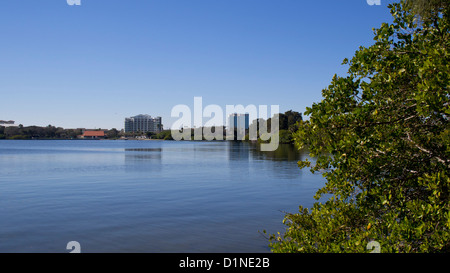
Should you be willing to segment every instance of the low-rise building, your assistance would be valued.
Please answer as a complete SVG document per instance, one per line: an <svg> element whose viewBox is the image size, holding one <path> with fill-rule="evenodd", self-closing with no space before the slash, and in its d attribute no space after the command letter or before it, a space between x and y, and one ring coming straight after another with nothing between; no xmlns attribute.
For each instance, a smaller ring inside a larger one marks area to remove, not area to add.
<svg viewBox="0 0 450 273"><path fill-rule="evenodd" d="M81 136L82 139L104 139L105 137L105 132L103 131L90 131L86 130L86 132L85 130Z"/></svg>

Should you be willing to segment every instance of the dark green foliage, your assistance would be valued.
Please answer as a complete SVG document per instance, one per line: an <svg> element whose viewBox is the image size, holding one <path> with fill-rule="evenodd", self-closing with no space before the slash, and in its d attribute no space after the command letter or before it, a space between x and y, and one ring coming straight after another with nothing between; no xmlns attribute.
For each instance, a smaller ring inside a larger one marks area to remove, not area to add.
<svg viewBox="0 0 450 273"><path fill-rule="evenodd" d="M298 162L300 167L310 167L312 172L325 170L326 186L318 191L316 197L318 201L311 209L300 207L299 213L286 215L284 223L288 226L285 234L271 235L271 247L274 252L369 252L366 248L369 241L377 241L381 246L381 252L450 252L450 150L449 146L450 84L450 26L448 5L436 12L418 25L417 17L402 2L390 5L391 13L394 17L394 24L384 24L374 32L375 44L367 48L361 47L351 60L343 60L349 66L348 75L344 77L334 77L328 88L323 90L323 100L312 105L305 114L310 115L310 120L301 122L299 130L293 136L298 147L307 147L313 157L318 158L314 165L307 160Z"/></svg>
<svg viewBox="0 0 450 273"><path fill-rule="evenodd" d="M17 126L7 127L0 127L0 139L76 139L82 135L82 129L66 129L49 125L45 127L35 126L29 126L25 127L22 125ZM120 137L120 132L113 128L114 129L109 130L105 130L107 138L115 139Z"/></svg>
<svg viewBox="0 0 450 273"><path fill-rule="evenodd" d="M423 20L427 20L432 19L436 16L436 13L441 12L446 8L448 8L450 4L448 0L407 0L406 3L405 7L415 14Z"/></svg>
<svg viewBox="0 0 450 273"><path fill-rule="evenodd" d="M151 137L154 139L172 140L173 140L171 133L171 130L165 130Z"/></svg>
<svg viewBox="0 0 450 273"><path fill-rule="evenodd" d="M293 135L298 129L298 125L302 120L302 113L290 110L283 113L277 114L279 119L279 143L284 144L291 144L294 142ZM257 129L259 132L259 127L261 123L266 123L267 128L271 131L271 126L272 118L269 118L267 121L262 119L255 120L250 126L258 126ZM258 140L259 142L263 142L259 139Z"/></svg>
<svg viewBox="0 0 450 273"><path fill-rule="evenodd" d="M286 144L290 144L294 143L293 135L291 131L287 130L280 130L279 133L279 143Z"/></svg>
<svg viewBox="0 0 450 273"><path fill-rule="evenodd" d="M302 121L302 115L301 113L290 110L283 113L277 114L279 118L279 130L288 130L292 132L294 132L298 130L297 126L298 122ZM267 119L267 124L268 128L271 128L271 122L272 118Z"/></svg>
<svg viewBox="0 0 450 273"><path fill-rule="evenodd" d="M120 137L120 130L119 132L116 128L112 128L112 129L107 131L106 133L106 137L109 139L116 139Z"/></svg>

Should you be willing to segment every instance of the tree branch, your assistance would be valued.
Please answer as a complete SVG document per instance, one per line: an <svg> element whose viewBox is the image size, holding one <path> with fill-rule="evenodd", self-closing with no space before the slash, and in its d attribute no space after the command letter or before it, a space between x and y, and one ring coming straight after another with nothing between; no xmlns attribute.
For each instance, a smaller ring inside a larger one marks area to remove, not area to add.
<svg viewBox="0 0 450 273"><path fill-rule="evenodd" d="M449 160L445 160L441 158L435 154L431 151L422 147L416 143L416 142L412 140L410 135L408 131L406 134L407 136L406 140L404 137L404 139L411 143L418 149L423 152L428 154L432 157L435 158L441 163L447 165L450 169L450 165L448 165Z"/></svg>

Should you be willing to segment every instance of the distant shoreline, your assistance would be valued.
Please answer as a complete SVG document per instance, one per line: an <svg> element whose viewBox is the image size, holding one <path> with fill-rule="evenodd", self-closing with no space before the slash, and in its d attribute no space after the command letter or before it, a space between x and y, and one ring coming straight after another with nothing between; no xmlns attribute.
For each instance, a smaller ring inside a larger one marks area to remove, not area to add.
<svg viewBox="0 0 450 273"><path fill-rule="evenodd" d="M166 141L168 140L160 139L135 139L137 138L123 139L118 138L116 139L84 139L76 138L72 139L66 138L18 138L14 139L10 138L3 138L5 139L0 139L0 141L7 140L5 141L18 140L22 141L25 140L64 140L83 141L114 141L118 140L129 141L127 140L136 141Z"/></svg>

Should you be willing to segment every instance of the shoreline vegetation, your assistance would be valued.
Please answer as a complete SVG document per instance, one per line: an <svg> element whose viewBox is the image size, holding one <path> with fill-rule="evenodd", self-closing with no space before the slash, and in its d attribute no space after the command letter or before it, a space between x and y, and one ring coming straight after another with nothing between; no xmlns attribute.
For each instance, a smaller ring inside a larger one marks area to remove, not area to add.
<svg viewBox="0 0 450 273"><path fill-rule="evenodd" d="M310 207L300 206L297 213L286 213L284 220L285 230L269 236L271 252L281 253L292 252L309 253L450 253L450 127L450 2L439 0L403 0L387 5L393 17L392 23L385 23L373 30L375 44L360 48L351 59L344 59L343 64L349 67L345 76L335 75L328 87L322 90L322 100L305 109L310 120L301 123L294 137L297 148L307 147L310 157L316 157L315 162L300 160L298 166L314 173L324 170L325 186L317 191L314 197L317 201Z"/></svg>
<svg viewBox="0 0 450 273"><path fill-rule="evenodd" d="M86 129L82 128L72 129L67 129L50 125L45 127L35 126L24 126L21 124L18 126L12 126L8 127L0 126L0 139L17 140L73 140L82 139L83 131L103 131L105 136L100 139L119 140L173 140L170 130L164 130L158 133L146 132L137 132L129 133L115 128L109 129ZM293 144L293 134L298 130L298 123L302 120L302 113L290 110L279 114L279 143L284 144ZM250 130L255 125L257 130L263 122L270 128L271 126L271 117L267 120L259 119L253 121L250 125ZM215 133L216 128L213 127L206 131L204 126L202 131ZM190 128L186 130L191 130L191 140L194 140L194 128ZM248 129L244 138L242 141L249 141ZM226 139L226 129L224 125L222 128L224 139ZM253 142L262 142L258 135L258 140ZM204 137L202 141L207 141Z"/></svg>

